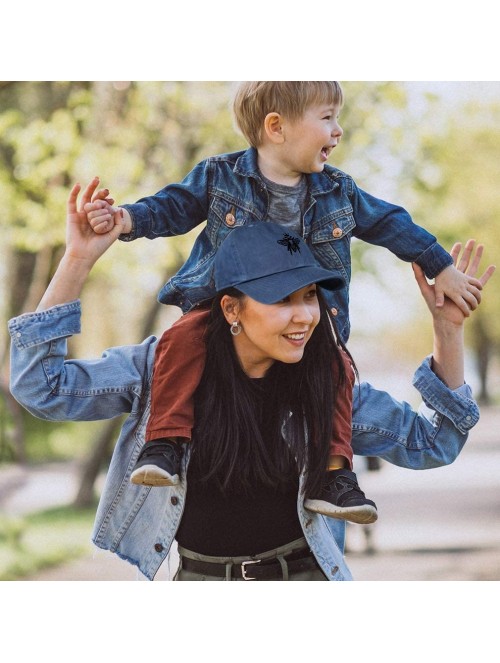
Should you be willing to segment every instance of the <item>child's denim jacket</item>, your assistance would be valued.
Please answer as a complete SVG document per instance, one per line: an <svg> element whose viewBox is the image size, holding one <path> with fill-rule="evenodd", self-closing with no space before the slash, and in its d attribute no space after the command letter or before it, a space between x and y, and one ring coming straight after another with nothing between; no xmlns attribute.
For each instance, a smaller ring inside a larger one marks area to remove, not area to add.
<svg viewBox="0 0 500 663"><path fill-rule="evenodd" d="M137 566L147 578L153 579L170 550L182 517L187 487L185 479L178 486L160 489L130 484L129 478L142 446L150 407L150 387L157 339L150 337L141 344L108 349L98 360L67 360L67 337L80 332L80 303L75 301L39 312L25 314L10 320L11 348L11 391L15 398L37 418L59 421L86 421L108 419L126 413L127 417L116 444L100 499L92 539L97 546L113 552ZM425 400L417 413L407 403L396 401L388 394L363 383L355 388L353 400L353 450L355 454L380 457L399 466L414 469L432 468L453 462L460 452L471 429L478 420L480 413L467 384L452 392L433 374L428 357L416 371L413 383ZM329 580L352 580L351 574L343 556L345 523L305 510L303 495L299 492L297 499L298 516L306 539L318 562ZM184 456L183 478L189 457L187 452Z"/></svg>
<svg viewBox="0 0 500 663"><path fill-rule="evenodd" d="M251 148L245 151L211 157L198 164L181 183L170 184L154 195L125 206L134 221L131 234L121 236L121 240L128 241L141 237L152 239L182 234L207 221L195 242L189 258L176 275L169 280L159 293L159 302L180 306L184 313L202 301L214 297L213 259L219 245L231 230L238 226L261 221L272 221L268 215L269 201L266 186L257 168L257 150ZM376 198L358 188L350 176L326 164L323 172L307 175L309 187L302 229L303 235L320 264L343 278L346 287L333 293L325 292L329 305L336 310L338 328L343 340L347 341L350 329L348 308L351 271L350 240L354 237L388 249L404 261L417 262L429 278L433 278L453 262L451 257L436 241L434 236L415 224L403 208Z"/></svg>

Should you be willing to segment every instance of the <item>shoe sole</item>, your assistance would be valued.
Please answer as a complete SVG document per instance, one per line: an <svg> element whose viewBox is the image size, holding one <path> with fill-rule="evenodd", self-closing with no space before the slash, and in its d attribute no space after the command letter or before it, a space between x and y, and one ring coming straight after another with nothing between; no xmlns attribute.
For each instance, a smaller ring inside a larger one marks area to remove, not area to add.
<svg viewBox="0 0 500 663"><path fill-rule="evenodd" d="M365 505L350 507L338 507L322 500L307 499L304 504L305 508L316 513L338 519L349 521L358 524L373 524L378 518L377 509L369 505Z"/></svg>
<svg viewBox="0 0 500 663"><path fill-rule="evenodd" d="M130 482L137 485L159 486L163 487L174 486L178 485L180 480L178 475L171 476L168 472L162 470L155 465L144 465L131 473Z"/></svg>

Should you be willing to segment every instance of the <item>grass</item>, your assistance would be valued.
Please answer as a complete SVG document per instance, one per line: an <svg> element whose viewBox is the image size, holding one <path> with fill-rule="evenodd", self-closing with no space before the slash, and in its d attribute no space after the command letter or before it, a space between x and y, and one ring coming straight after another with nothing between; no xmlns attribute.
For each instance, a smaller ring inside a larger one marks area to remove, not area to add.
<svg viewBox="0 0 500 663"><path fill-rule="evenodd" d="M28 579L42 569L57 566L87 554L91 549L90 538L96 507L80 510L67 506L42 511L19 518L0 517L0 581Z"/></svg>

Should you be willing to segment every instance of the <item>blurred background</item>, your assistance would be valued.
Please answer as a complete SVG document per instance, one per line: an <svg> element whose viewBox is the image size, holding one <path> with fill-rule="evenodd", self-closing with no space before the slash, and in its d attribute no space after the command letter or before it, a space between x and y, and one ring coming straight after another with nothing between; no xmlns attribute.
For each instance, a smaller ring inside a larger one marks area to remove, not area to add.
<svg viewBox="0 0 500 663"><path fill-rule="evenodd" d="M135 571L125 562L92 550L90 536L96 501L121 420L95 423L52 424L34 419L14 402L8 391L9 342L6 325L8 318L35 308L63 251L65 203L70 185L99 175L118 205L134 201L180 179L203 157L247 147L233 125L230 109L233 82L115 82L0 82L0 232L0 580L135 579ZM405 207L419 224L431 231L446 248L472 237L485 244L485 263L500 266L500 82L379 82L343 81L346 102L339 118L345 135L329 162L352 175L361 188ZM378 505L380 516L374 527L349 526L347 556L357 580L500 580L500 396L500 289L494 276L479 310L467 324L467 377L482 407L482 417L461 457L450 467L418 473L374 462L357 464L361 484ZM418 407L418 393L410 387L413 370L432 347L428 318L409 267L384 250L354 240L351 300L352 334L349 345L363 379ZM96 266L83 297L83 335L69 342L72 356L97 356L108 346L138 342L150 334L159 334L181 315L179 309L156 304L156 295L162 285L185 261L199 228L183 237L115 244Z"/></svg>

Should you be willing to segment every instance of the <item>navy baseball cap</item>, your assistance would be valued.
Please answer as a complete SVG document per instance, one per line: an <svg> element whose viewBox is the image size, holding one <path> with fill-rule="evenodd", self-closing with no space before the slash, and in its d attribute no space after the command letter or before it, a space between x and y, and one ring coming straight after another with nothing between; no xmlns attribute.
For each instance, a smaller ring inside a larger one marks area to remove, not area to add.
<svg viewBox="0 0 500 663"><path fill-rule="evenodd" d="M302 288L315 283L328 290L337 290L345 285L344 281L319 265L302 237L277 224L270 222L260 222L233 229L221 244L215 256L214 269L215 287L218 292L230 287L234 287L261 303L273 304Z"/></svg>

